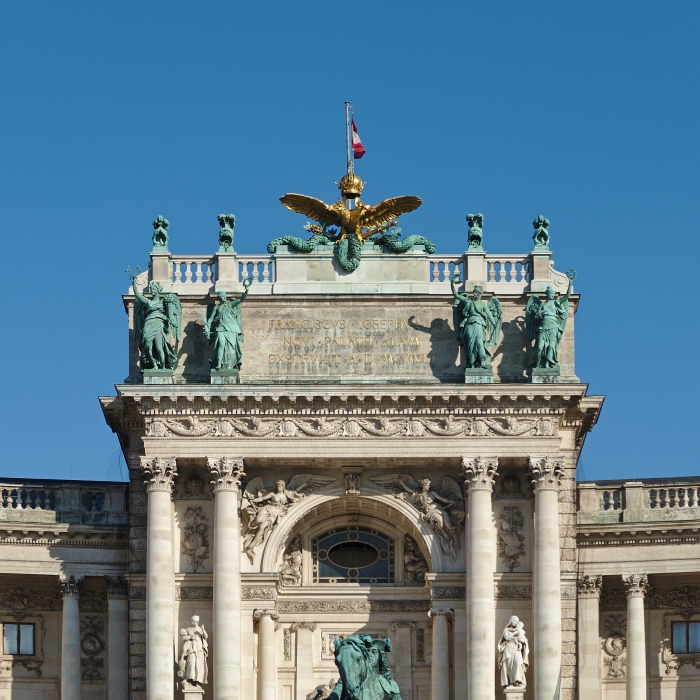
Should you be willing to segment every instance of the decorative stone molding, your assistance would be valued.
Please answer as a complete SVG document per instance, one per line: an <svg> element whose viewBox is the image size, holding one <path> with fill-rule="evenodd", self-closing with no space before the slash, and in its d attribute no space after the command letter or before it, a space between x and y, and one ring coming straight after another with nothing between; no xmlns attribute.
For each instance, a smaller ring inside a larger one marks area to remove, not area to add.
<svg viewBox="0 0 700 700"><path fill-rule="evenodd" d="M466 595L466 587L456 586L454 587L433 587L431 593L433 600L455 599L460 600L464 600Z"/></svg>
<svg viewBox="0 0 700 700"><path fill-rule="evenodd" d="M416 631L416 661L420 663L425 663L425 630L422 628L418 628Z"/></svg>
<svg viewBox="0 0 700 700"><path fill-rule="evenodd" d="M623 582L625 586L628 598L635 597L644 597L648 584L648 579L647 575L633 574L626 576L623 575Z"/></svg>
<svg viewBox="0 0 700 700"><path fill-rule="evenodd" d="M333 601L319 600L299 601L277 600L277 610L282 613L341 613L412 612L427 612L430 608L430 601L394 600L353 600Z"/></svg>
<svg viewBox="0 0 700 700"><path fill-rule="evenodd" d="M479 457L472 458L464 457L462 459L461 475L464 480L466 492L478 490L483 490L492 491L495 483L495 477L497 476L498 460L498 456L488 457Z"/></svg>
<svg viewBox="0 0 700 700"><path fill-rule="evenodd" d="M214 493L221 490L231 490L237 492L240 490L240 484L241 480L245 475L243 457L223 457L219 459L209 458L207 460L208 468L212 478L211 483L214 488Z"/></svg>
<svg viewBox="0 0 700 700"><path fill-rule="evenodd" d="M147 492L160 491L166 491L171 494L177 474L176 460L174 457L165 459L159 457L153 458L141 457L140 462L145 484Z"/></svg>
<svg viewBox="0 0 700 700"><path fill-rule="evenodd" d="M496 586L494 595L496 599L528 599L532 598L532 588L529 586Z"/></svg>
<svg viewBox="0 0 700 700"><path fill-rule="evenodd" d="M177 497L179 499L183 500L206 499L210 498L204 489L204 482L194 471L184 482L183 487Z"/></svg>
<svg viewBox="0 0 700 700"><path fill-rule="evenodd" d="M317 626L315 623L311 623L306 621L304 621L297 623L293 623L290 627L291 631L296 631L300 629L308 629L312 631L312 632L316 630Z"/></svg>
<svg viewBox="0 0 700 700"><path fill-rule="evenodd" d="M129 600L146 600L146 588L142 586L133 586L133 585L129 587ZM179 588L176 588L176 598L179 594Z"/></svg>
<svg viewBox="0 0 700 700"><path fill-rule="evenodd" d="M602 575L595 576L583 575L577 582L578 592L579 598L600 598L602 587Z"/></svg>
<svg viewBox="0 0 700 700"><path fill-rule="evenodd" d="M564 474L564 457L546 457L538 458L530 457L528 473L531 479L533 488L535 492L543 490L558 490L561 485Z"/></svg>
<svg viewBox="0 0 700 700"><path fill-rule="evenodd" d="M373 438L478 437L549 437L557 435L557 418L547 417L525 419L508 416L499 417L461 418L449 414L441 418L417 417L408 418L362 417L326 418L322 416L311 418L284 417L266 418L254 416L249 418L235 418L201 419L196 416L174 419L163 417L147 418L145 422L146 436L154 438L167 438L178 437L191 438L224 437L270 439L281 438Z"/></svg>
<svg viewBox="0 0 700 700"><path fill-rule="evenodd" d="M51 589L35 588L9 588L1 587L0 592L0 610L8 612L18 619L36 611L62 611L62 597L58 588Z"/></svg>
<svg viewBox="0 0 700 700"><path fill-rule="evenodd" d="M184 515L184 521L185 525L182 532L180 551L186 556L194 574L200 569L204 567L204 561L209 558L209 550L208 527L207 523L208 519L202 507L197 506L187 508Z"/></svg>
<svg viewBox="0 0 700 700"><path fill-rule="evenodd" d="M391 628L394 632L400 628L407 628L410 630L415 630L416 626L414 622L400 621L395 621L391 626Z"/></svg>
<svg viewBox="0 0 700 700"><path fill-rule="evenodd" d="M106 593L104 589L92 590L88 590L82 589L79 601L79 606L80 612L86 612L101 613L107 611L107 604Z"/></svg>
<svg viewBox="0 0 700 700"><path fill-rule="evenodd" d="M259 622L263 617L268 616L275 621L279 620L279 611L272 609L263 609L259 610L254 610L253 617L255 621Z"/></svg>
<svg viewBox="0 0 700 700"><path fill-rule="evenodd" d="M292 661L291 644L291 633L290 628L283 628L283 655L284 661Z"/></svg>
<svg viewBox="0 0 700 700"><path fill-rule="evenodd" d="M61 588L62 594L64 598L68 597L79 598L83 584L84 576L63 576L59 576L59 581Z"/></svg>
<svg viewBox="0 0 700 700"><path fill-rule="evenodd" d="M611 615L604 621L602 626L606 637L602 643L602 648L605 655L602 659L607 670L605 676L606 679L622 679L626 677L626 621L622 615Z"/></svg>
<svg viewBox="0 0 700 700"><path fill-rule="evenodd" d="M104 630L104 622L95 616L86 616L80 621L81 639L80 645L81 651L81 679L90 681L103 679L99 670L104 669L104 658L98 658L105 648L105 643L103 638Z"/></svg>
<svg viewBox="0 0 700 700"><path fill-rule="evenodd" d="M700 586L684 586L680 587L662 587L650 589L647 596L648 607L652 609L673 609L680 615L687 618L695 614L700 614Z"/></svg>
<svg viewBox="0 0 700 700"><path fill-rule="evenodd" d="M273 587L248 587L244 586L242 589L242 600L274 600L277 595L277 590Z"/></svg>
<svg viewBox="0 0 700 700"><path fill-rule="evenodd" d="M502 558L505 565L511 572L520 566L520 558L526 555L524 536L520 534L525 522L523 514L517 506L505 506L502 510L500 515L496 521L498 554Z"/></svg>
<svg viewBox="0 0 700 700"><path fill-rule="evenodd" d="M601 592L600 607L601 611L624 611L627 607L627 603L625 591L621 589L611 589L608 587L604 587Z"/></svg>
<svg viewBox="0 0 700 700"><path fill-rule="evenodd" d="M124 599L128 598L128 585L123 576L119 575L115 577L105 576L104 579L106 595L108 599Z"/></svg>
<svg viewBox="0 0 700 700"><path fill-rule="evenodd" d="M526 499L528 496L523 492L522 487L521 480L517 474L511 471L503 476L500 483L500 490L494 495L494 499Z"/></svg>
<svg viewBox="0 0 700 700"><path fill-rule="evenodd" d="M180 587L176 588L176 600L209 600L213 599L213 587L191 587Z"/></svg>

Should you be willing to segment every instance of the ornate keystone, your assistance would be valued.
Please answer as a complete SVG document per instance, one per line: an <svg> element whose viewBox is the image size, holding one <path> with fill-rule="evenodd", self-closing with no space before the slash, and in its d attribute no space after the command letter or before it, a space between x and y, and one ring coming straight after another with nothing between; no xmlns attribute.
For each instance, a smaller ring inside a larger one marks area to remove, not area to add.
<svg viewBox="0 0 700 700"><path fill-rule="evenodd" d="M169 226L168 220L159 215L152 223L154 229L154 233L152 238L153 248L154 251L164 252L168 252L168 235L167 231Z"/></svg>
<svg viewBox="0 0 700 700"><path fill-rule="evenodd" d="M533 458L531 457L529 461L529 474L535 491L542 490L558 490L561 484L564 473L563 469L564 461L564 457L555 457Z"/></svg>
<svg viewBox="0 0 700 700"><path fill-rule="evenodd" d="M83 583L84 576L63 576L59 576L59 581L62 591L63 597L75 598L79 598Z"/></svg>
<svg viewBox="0 0 700 700"><path fill-rule="evenodd" d="M235 217L232 213L227 215L223 214L218 216L219 224L221 228L219 235L219 252L231 252L233 249L233 245L235 222Z"/></svg>
<svg viewBox="0 0 700 700"><path fill-rule="evenodd" d="M599 598L602 590L602 575L594 576L584 575L577 581L578 591L579 598Z"/></svg>
<svg viewBox="0 0 700 700"><path fill-rule="evenodd" d="M151 459L142 456L141 461L141 466L143 473L147 492L158 491L164 491L171 492L177 473L176 461L175 458L161 458L159 457Z"/></svg>
<svg viewBox="0 0 700 700"><path fill-rule="evenodd" d="M115 577L105 576L104 580L107 598L110 599L124 599L128 597L128 584L123 576L119 575Z"/></svg>
<svg viewBox="0 0 700 700"><path fill-rule="evenodd" d="M627 597L644 597L646 591L648 586L648 579L647 575L639 574L632 574L627 576L623 575L622 577L627 593Z"/></svg>
<svg viewBox="0 0 700 700"><path fill-rule="evenodd" d="M208 458L207 463L210 474L212 478L210 482L214 488L214 493L220 490L229 490L237 492L240 490L240 486L241 478L245 476L243 457L224 457L220 459Z"/></svg>
<svg viewBox="0 0 700 700"><path fill-rule="evenodd" d="M497 473L498 457L481 457L469 458L463 457L462 462L461 475L464 480L466 491L483 490L492 491Z"/></svg>
<svg viewBox="0 0 700 700"><path fill-rule="evenodd" d="M277 610L271 609L264 609L260 610L254 610L253 617L255 621L259 622L263 616L268 616L275 621L279 619L279 614Z"/></svg>

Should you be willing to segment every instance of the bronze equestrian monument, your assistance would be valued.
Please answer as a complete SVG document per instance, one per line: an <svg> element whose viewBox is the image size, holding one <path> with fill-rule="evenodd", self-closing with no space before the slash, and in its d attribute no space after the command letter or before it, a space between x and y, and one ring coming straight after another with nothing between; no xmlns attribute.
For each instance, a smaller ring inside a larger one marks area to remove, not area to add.
<svg viewBox="0 0 700 700"><path fill-rule="evenodd" d="M488 253L497 243L483 214L469 214L455 254L437 252L429 233L404 235L421 200L412 194L365 205L365 183L349 168L333 204L302 194L285 194L290 229L258 256L236 253L233 214L213 217L200 238L207 255L177 254L178 223L154 219L150 260L125 278L124 301L129 370L112 395L99 398L105 419L118 438L130 475L129 483L1 480L0 543L3 554L0 597L4 644L0 683L4 700L641 700L692 700L700 697L700 478L664 478L577 483L576 470L586 437L599 419L604 397L590 395L575 366L576 314L580 299L574 260L556 268L550 250L558 229L542 216L523 222L523 254Z"/></svg>

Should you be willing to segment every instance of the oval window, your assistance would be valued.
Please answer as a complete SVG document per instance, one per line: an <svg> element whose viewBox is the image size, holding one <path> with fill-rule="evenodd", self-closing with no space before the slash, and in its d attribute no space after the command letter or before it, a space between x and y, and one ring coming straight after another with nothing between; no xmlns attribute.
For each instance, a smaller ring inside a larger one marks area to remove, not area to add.
<svg viewBox="0 0 700 700"><path fill-rule="evenodd" d="M372 565L379 558L379 554L377 550L369 544L362 542L343 542L331 548L328 552L328 559L337 566L348 569L361 569Z"/></svg>

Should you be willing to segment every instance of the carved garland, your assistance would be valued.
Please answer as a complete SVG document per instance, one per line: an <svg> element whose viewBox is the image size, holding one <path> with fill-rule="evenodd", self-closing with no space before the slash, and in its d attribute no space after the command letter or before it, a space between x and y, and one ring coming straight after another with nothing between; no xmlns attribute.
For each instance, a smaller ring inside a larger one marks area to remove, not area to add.
<svg viewBox="0 0 700 700"><path fill-rule="evenodd" d="M528 437L556 436L558 427L556 418L519 419L508 416L501 418L458 418L448 415L443 418L388 418L382 417L362 418L358 417L346 418L263 418L259 417L243 418L200 419L196 416L180 419L158 418L146 418L146 436L156 438L169 438L173 436L190 438L207 437L268 438L353 438L456 437Z"/></svg>

